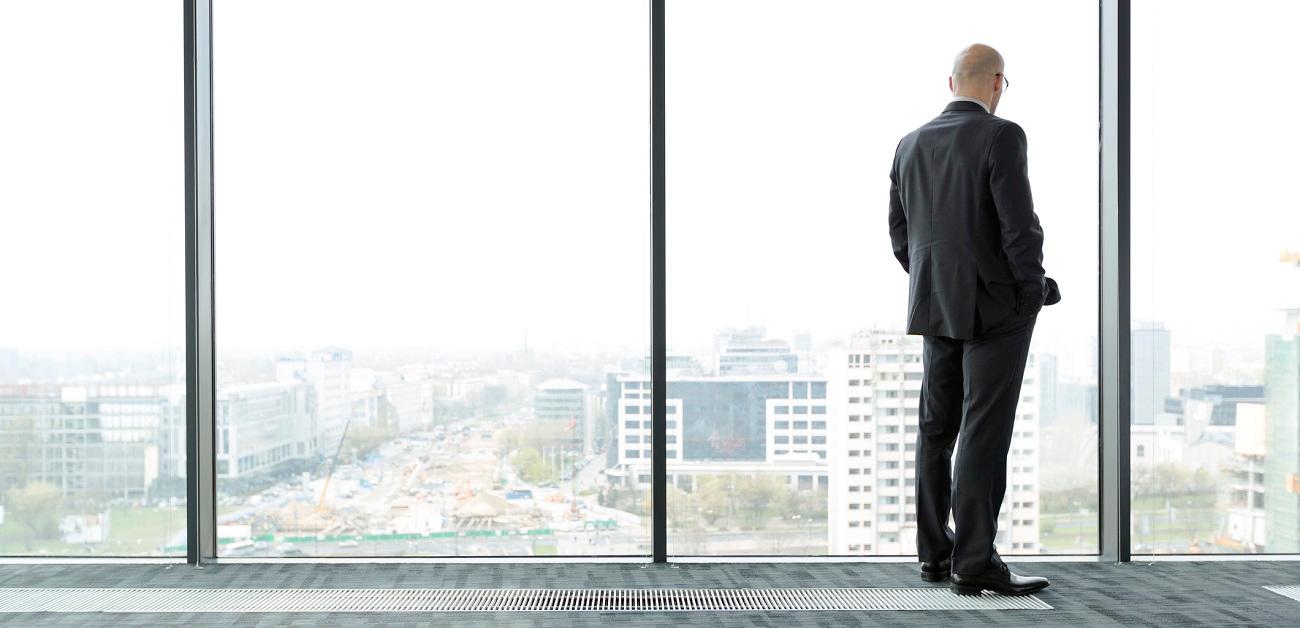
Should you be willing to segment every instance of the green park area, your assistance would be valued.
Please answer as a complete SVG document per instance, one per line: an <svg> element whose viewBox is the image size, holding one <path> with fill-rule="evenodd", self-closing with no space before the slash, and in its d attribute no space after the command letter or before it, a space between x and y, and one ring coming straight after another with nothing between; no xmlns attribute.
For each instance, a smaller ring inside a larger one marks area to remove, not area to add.
<svg viewBox="0 0 1300 628"><path fill-rule="evenodd" d="M61 542L56 523L50 528L47 520L45 525L30 526L10 514L0 526L0 555L140 556L161 554L161 548L175 535L185 529L186 513L184 506L168 507L132 507L122 506L109 509L109 533L107 542L91 544L70 544Z"/></svg>
<svg viewBox="0 0 1300 628"><path fill-rule="evenodd" d="M1135 497L1132 502L1132 522L1131 541L1135 552L1164 553L1189 553L1229 551L1225 548L1213 549L1213 543L1220 532L1222 512L1216 507L1214 495L1202 493L1171 497L1151 496ZM1088 508L1065 512L1043 512L1040 519L1040 538L1041 552L1049 554L1095 553L1098 544L1099 516L1095 509ZM1209 545L1192 545L1196 542Z"/></svg>

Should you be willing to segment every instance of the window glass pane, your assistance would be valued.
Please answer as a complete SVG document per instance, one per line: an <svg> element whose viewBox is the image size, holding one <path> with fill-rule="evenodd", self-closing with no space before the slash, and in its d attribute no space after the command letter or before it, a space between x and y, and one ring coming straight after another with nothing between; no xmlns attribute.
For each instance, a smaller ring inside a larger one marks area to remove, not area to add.
<svg viewBox="0 0 1300 628"><path fill-rule="evenodd" d="M1132 544L1134 553L1300 553L1300 339L1300 214L1295 205L1294 179L1300 168L1300 120L1284 111L1300 98L1300 86L1288 79L1300 50L1293 26L1300 22L1300 5L1286 1L1252 0L1225 6L1208 2L1166 3L1143 0L1132 3L1132 110ZM1208 80L1221 81L1232 92L1225 102L1208 107L1187 102L1186 86ZM1191 63L1177 52L1197 45L1212 37L1216 52Z"/></svg>
<svg viewBox="0 0 1300 628"><path fill-rule="evenodd" d="M0 555L148 556L185 554L184 271L184 125L181 3L156 0L125 2L15 0L0 3L0 260L3 294L0 298Z"/></svg>
<svg viewBox="0 0 1300 628"><path fill-rule="evenodd" d="M671 370L668 398L681 407L681 459L669 461L669 475L696 477L691 490L669 488L669 554L915 555L913 432L875 433L880 428L915 426L921 337L902 335L908 298L906 276L890 252L887 224L889 169L900 137L940 113L950 98L946 83L955 54L971 42L986 42L1003 52L1012 85L996 114L1018 122L1027 132L1035 207L1046 233L1045 265L1065 296L1038 319L1012 446L997 545L1002 554L1089 553L1097 551L1096 375L1098 35L1096 3L1031 1L887 3L818 0L670 1L667 9L668 323ZM825 397L825 425L777 435L774 407ZM826 476L826 482L799 482L799 475ZM783 434L792 437L790 446L775 447Z"/></svg>
<svg viewBox="0 0 1300 628"><path fill-rule="evenodd" d="M648 436L649 428L619 433L642 400L638 389L623 397L619 383L644 379L649 348L649 30L646 3L630 0L337 2L217 0L214 11L215 70L218 423L231 433L219 480L221 556L430 555L643 555L649 552L648 482L604 471L626 453L621 435Z"/></svg>

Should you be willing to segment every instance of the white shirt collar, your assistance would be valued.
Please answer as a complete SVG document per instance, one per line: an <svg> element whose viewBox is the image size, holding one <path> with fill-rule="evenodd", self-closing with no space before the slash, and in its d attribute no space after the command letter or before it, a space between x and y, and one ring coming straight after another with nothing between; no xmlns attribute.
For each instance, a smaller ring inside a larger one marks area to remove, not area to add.
<svg viewBox="0 0 1300 628"><path fill-rule="evenodd" d="M991 113L989 106L984 102L976 98L964 96L956 96L952 98L952 101L956 101L973 102L978 104L982 106L986 112Z"/></svg>

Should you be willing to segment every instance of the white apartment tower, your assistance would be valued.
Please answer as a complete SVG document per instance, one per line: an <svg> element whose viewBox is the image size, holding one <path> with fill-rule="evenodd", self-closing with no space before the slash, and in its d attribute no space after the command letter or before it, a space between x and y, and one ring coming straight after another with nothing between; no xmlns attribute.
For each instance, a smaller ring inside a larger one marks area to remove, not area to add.
<svg viewBox="0 0 1300 628"><path fill-rule="evenodd" d="M908 555L916 553L915 454L918 431L918 407L923 369L921 336L873 330L853 334L847 346L834 348L829 356L828 393L830 407L828 527L830 553L836 555ZM1031 353L1026 370L1008 461L1007 488L999 518L998 552L1004 554L1038 553L1038 402L1037 361Z"/></svg>
<svg viewBox="0 0 1300 628"><path fill-rule="evenodd" d="M283 383L305 382L312 386L314 394L312 425L311 452L329 457L334 455L339 447L344 430L352 413L352 402L350 394L350 373L352 358L351 351L339 349L324 349L299 357L280 358L276 365L277 381Z"/></svg>

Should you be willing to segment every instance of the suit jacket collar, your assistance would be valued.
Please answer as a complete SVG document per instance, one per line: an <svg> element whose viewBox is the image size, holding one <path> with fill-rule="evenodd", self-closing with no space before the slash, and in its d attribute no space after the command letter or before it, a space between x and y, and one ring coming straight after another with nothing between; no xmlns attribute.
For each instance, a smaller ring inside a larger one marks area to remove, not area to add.
<svg viewBox="0 0 1300 628"><path fill-rule="evenodd" d="M951 101L945 108L943 111L945 113L953 111L988 113L980 104L967 101Z"/></svg>

